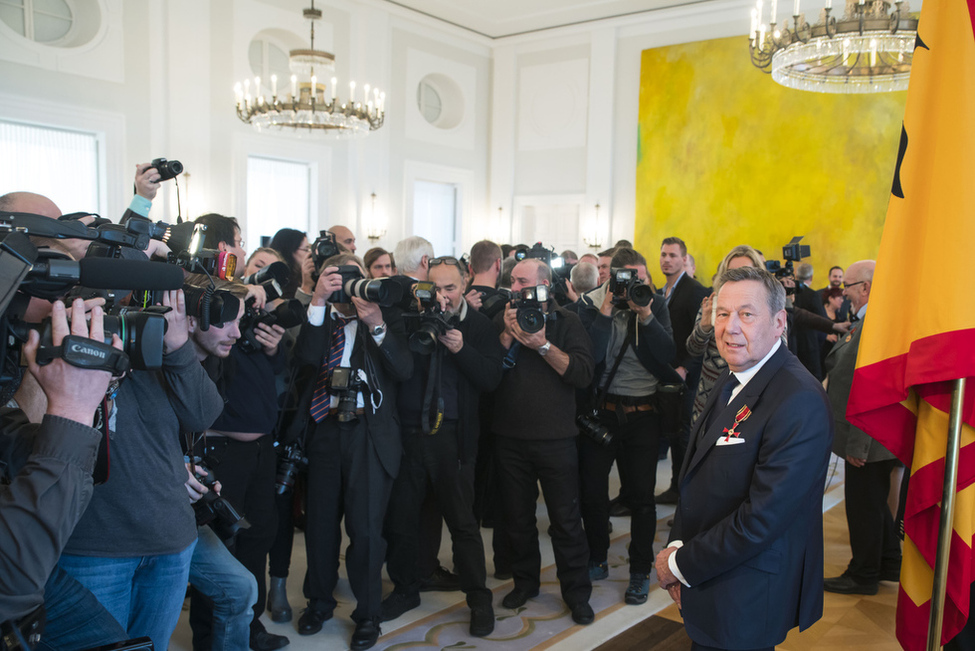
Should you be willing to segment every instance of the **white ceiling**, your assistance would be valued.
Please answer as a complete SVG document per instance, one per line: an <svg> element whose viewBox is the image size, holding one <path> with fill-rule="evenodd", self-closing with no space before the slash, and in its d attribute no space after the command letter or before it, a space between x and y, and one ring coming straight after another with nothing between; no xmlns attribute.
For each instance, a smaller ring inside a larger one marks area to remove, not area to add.
<svg viewBox="0 0 975 651"><path fill-rule="evenodd" d="M695 4L695 0L384 0L390 3L460 27L491 38L498 38L570 25L636 14L678 5Z"/></svg>

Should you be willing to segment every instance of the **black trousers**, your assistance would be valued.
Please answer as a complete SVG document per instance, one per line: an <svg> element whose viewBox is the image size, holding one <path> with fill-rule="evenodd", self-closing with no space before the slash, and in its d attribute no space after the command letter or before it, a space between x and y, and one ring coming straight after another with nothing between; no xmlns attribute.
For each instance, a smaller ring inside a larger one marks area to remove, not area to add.
<svg viewBox="0 0 975 651"><path fill-rule="evenodd" d="M303 470L293 489L286 492L282 495L275 495L275 503L278 516L278 526L274 542L269 552L269 575L273 577L284 578L288 577L294 542L294 524L293 511L297 492L306 489L306 475Z"/></svg>
<svg viewBox="0 0 975 651"><path fill-rule="evenodd" d="M495 573L510 573L511 557L510 545L506 531L504 511L500 487L497 437L485 429L482 421L482 432L479 442L475 473L475 515L483 526L492 528L492 548Z"/></svg>
<svg viewBox="0 0 975 651"><path fill-rule="evenodd" d="M539 590L541 565L536 517L536 506L540 482L551 523L552 542L563 599L570 607L588 602L592 588L588 572L589 551L580 513L578 455L575 437L549 440L528 440L498 435L497 440L500 484L505 515L506 528L511 554L511 567L516 587L531 593Z"/></svg>
<svg viewBox="0 0 975 651"><path fill-rule="evenodd" d="M659 416L653 412L631 412L623 424L614 412L599 411L599 419L614 436L610 445L604 446L585 436L579 436L579 457L581 496L581 511L592 562L601 563L606 561L609 547L609 477L614 458L618 465L621 482L621 498L631 511L630 572L646 574L653 569L655 557L653 551L656 523L654 492L656 482L657 456L660 433Z"/></svg>
<svg viewBox="0 0 975 651"><path fill-rule="evenodd" d="M278 526L274 487L276 472L276 456L271 435L265 435L253 441L244 442L226 437L208 437L205 452L214 473L222 485L221 493L250 524L250 528L240 530L229 547L234 556L257 579L258 599L254 606L253 626L261 627L258 621L266 606L266 570L268 553L275 539ZM191 593L190 622L194 631L194 638L202 644L209 636L209 623L212 618L210 604L194 589Z"/></svg>
<svg viewBox="0 0 975 651"><path fill-rule="evenodd" d="M429 486L451 534L455 570L458 574L469 605L474 606L490 603L492 594L486 587L486 574L483 542L473 509L474 489L474 463L460 463L458 456L458 422L446 420L436 434L428 435L415 428L405 430L403 435L404 457L400 472L394 483L385 522L387 545L387 571L398 593L410 595L418 594L421 580L424 576L418 563L420 548L421 511Z"/></svg>
<svg viewBox="0 0 975 651"><path fill-rule="evenodd" d="M852 555L847 571L850 576L860 583L876 583L882 571L899 571L901 562L901 551L891 512L887 502L890 486L891 473L898 463L896 459L886 461L870 462L859 468L846 461L845 467L846 473L844 492Z"/></svg>
<svg viewBox="0 0 975 651"><path fill-rule="evenodd" d="M311 608L331 612L337 604L333 594L338 578L339 555L341 550L341 523L343 519L350 543L346 553L346 566L350 584L358 604L352 614L352 621L379 620L381 613L382 587L382 568L386 552L386 543L382 536L383 523L393 479L385 470L373 446L362 417L353 423L340 423L331 415L317 425L307 441L306 452L309 461L307 517L305 535L308 566L304 583L304 592Z"/></svg>

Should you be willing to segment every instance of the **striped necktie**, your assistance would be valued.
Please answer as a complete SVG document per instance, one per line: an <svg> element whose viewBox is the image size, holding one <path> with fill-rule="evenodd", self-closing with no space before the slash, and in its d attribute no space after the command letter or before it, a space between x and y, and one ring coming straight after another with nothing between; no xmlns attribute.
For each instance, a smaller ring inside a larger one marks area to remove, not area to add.
<svg viewBox="0 0 975 651"><path fill-rule="evenodd" d="M334 320L331 345L319 372L312 398L310 413L316 423L321 422L328 413L331 403L331 396L328 390L328 380L333 370L339 366L343 356L346 343L345 326L356 317L347 318L334 312Z"/></svg>

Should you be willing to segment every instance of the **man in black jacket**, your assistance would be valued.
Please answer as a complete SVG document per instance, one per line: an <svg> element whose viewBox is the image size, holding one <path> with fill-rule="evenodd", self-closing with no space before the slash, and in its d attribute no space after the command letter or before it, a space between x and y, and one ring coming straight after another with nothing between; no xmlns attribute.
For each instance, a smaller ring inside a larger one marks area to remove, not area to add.
<svg viewBox="0 0 975 651"><path fill-rule="evenodd" d="M353 651L373 647L380 633L382 570L386 547L381 531L393 481L398 473L402 454L400 428L395 415L397 384L412 376L413 361L409 352L401 319L370 302L335 294L343 286L337 265L362 265L359 259L347 253L326 260L308 309L308 322L302 327L294 349L297 362L319 368L315 386L309 385L300 405L311 420L304 450L309 461L306 537L308 567L303 590L310 603L298 623L298 634L309 635L320 631L324 622L331 618L336 603L333 592L337 582L343 516L350 541L345 563L357 605L351 616L357 625L350 644Z"/></svg>
<svg viewBox="0 0 975 651"><path fill-rule="evenodd" d="M430 355L414 353L414 377L400 388L399 411L403 428L404 464L395 482L386 518L387 570L396 588L383 602L383 621L391 620L420 605L420 577L417 561L419 540L418 521L429 481L451 534L454 552L454 564L472 612L470 634L481 638L493 632L494 617L490 591L485 587L486 575L483 543L473 509L475 460L479 433L478 408L480 393L493 390L500 381L503 351L490 320L469 306L464 298L464 279L459 260L447 257L429 260L429 280L437 286L438 294L445 303L442 316L456 321L454 327L439 335L436 347Z"/></svg>
<svg viewBox="0 0 975 651"><path fill-rule="evenodd" d="M539 593L541 564L535 514L540 481L551 522L551 532L562 596L577 624L590 624L595 616L588 602L592 587L588 572L589 551L579 509L579 475L575 420L576 390L587 387L592 379L594 365L589 337L577 316L556 305L553 299L544 306L547 312L544 327L535 332L527 332L519 325L516 309L510 306L494 320L501 330L500 343L508 350L505 373L495 396L497 408L492 426L497 440L500 482L506 526L512 554L511 565L515 586L502 602L504 608L517 609ZM523 289L551 284L551 270L542 260L527 258L515 266L512 272L512 291L519 296Z"/></svg>
<svg viewBox="0 0 975 651"><path fill-rule="evenodd" d="M667 305L658 294L647 305L616 299L608 289L612 280L583 297L579 314L593 341L596 366L593 392L596 397L596 417L613 437L608 444L583 435L579 440L582 513L590 550L590 579L595 580L608 578L609 518L608 479L614 458L618 463L624 503L631 511L630 582L624 596L626 604L637 605L647 602L650 574L654 561L653 545L656 523L654 496L660 427L660 416L655 398L659 383L681 380L669 366L675 351ZM642 282L647 276L645 257L632 249L619 249L613 258L611 276L623 269L632 270Z"/></svg>

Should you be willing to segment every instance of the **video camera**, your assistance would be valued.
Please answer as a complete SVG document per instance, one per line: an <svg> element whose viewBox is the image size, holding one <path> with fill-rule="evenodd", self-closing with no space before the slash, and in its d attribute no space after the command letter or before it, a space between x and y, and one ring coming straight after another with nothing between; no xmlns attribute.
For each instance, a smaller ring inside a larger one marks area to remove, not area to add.
<svg viewBox="0 0 975 651"><path fill-rule="evenodd" d="M771 273L779 280L789 277L794 277L794 262L797 262L811 255L809 245L799 245L804 236L796 236L786 245L782 249L783 253L784 265L777 260L766 260L765 266L767 271Z"/></svg>
<svg viewBox="0 0 975 651"><path fill-rule="evenodd" d="M636 270L625 268L611 268L608 289L612 297L612 304L618 307L627 307L630 301L641 307L645 307L652 302L654 294L652 288L639 278Z"/></svg>

